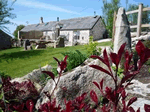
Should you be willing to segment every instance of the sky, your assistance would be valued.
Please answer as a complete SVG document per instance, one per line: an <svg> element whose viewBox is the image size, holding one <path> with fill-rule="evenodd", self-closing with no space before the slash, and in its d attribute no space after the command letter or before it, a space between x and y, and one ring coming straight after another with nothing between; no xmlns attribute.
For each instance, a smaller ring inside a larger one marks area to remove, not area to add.
<svg viewBox="0 0 150 112"><path fill-rule="evenodd" d="M79 17L94 16L94 11L96 11L96 15L103 15L102 8L103 4L102 0L16 0L16 1L12 6L12 8L14 8L14 10L10 12L16 14L16 18L12 19L9 20L14 23L16 24L12 25L4 25L9 28L11 36L13 37L13 35L12 35L17 26L18 25L22 24L26 26L26 25L33 24L38 24L40 21L40 17L43 17L43 22L56 21L58 16L60 20L65 19L75 18ZM146 2L149 0L128 0L128 4L137 4L142 3L145 5L149 5L150 7L150 2ZM121 1L120 5L125 8L126 6L126 0L121 0ZM9 0L9 6L13 1L15 0ZM109 1L111 0L106 0Z"/></svg>

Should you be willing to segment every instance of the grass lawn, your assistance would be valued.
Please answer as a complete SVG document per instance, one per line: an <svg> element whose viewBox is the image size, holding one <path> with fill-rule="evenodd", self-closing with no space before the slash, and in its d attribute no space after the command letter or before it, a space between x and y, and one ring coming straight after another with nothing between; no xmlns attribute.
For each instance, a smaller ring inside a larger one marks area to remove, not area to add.
<svg viewBox="0 0 150 112"><path fill-rule="evenodd" d="M56 67L57 65L56 61L52 58L54 57L59 58L57 59L61 60L65 57L61 54L61 52L72 51L78 50L82 52L80 53L86 53L84 46L80 45L78 46L69 47L61 48L55 48L40 49L36 50L24 51L24 48L14 48L5 50L1 50L0 53L0 72L4 72L6 74L11 76L12 78L21 77L34 70L35 69L39 69L37 68L47 65L45 64L49 64L53 67Z"/></svg>
<svg viewBox="0 0 150 112"><path fill-rule="evenodd" d="M110 46L112 43L112 41L110 41L106 42L98 43L98 46Z"/></svg>

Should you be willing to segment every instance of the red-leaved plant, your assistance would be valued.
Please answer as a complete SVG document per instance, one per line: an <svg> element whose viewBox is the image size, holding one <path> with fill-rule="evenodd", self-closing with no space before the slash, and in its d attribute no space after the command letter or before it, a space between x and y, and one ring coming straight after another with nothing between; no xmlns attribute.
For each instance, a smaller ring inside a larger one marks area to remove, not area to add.
<svg viewBox="0 0 150 112"><path fill-rule="evenodd" d="M103 53L103 58L100 57L95 55L91 56L91 58L96 58L98 59L105 64L108 68L108 70L105 69L97 65L90 65L90 67L94 68L106 73L107 74L112 78L115 84L115 88L114 91L111 87L107 87L103 89L103 82L104 80L102 79L99 84L97 82L93 82L97 87L100 91L105 99L107 99L107 103L103 104L101 108L102 112L111 112L109 111L117 112L121 111L122 112L127 112L127 111L131 112L135 112L135 111L132 107L131 104L135 102L138 99L135 97L131 98L128 102L127 104L125 98L126 100L127 95L125 91L125 88L130 85L132 84L131 81L139 72L139 71L144 63L150 58L150 49L146 48L145 47L142 43L143 42L139 41L136 46L136 50L138 54L139 58L139 59L136 64L135 62L136 65L131 64L131 60L133 55L128 52L129 51L124 51L125 49L125 43L121 46L117 54L115 53L110 53L110 57L111 61L115 64L116 68L116 70L115 74L113 74L109 61L108 54L107 56L106 48ZM123 74L124 75L120 82L119 81L117 76L118 68L119 64L123 54L125 55L124 71ZM93 89L91 92L91 96L92 100L96 103L97 106L98 102L98 98ZM145 104L144 108L146 112L150 112L150 105ZM136 112L140 112L140 108L138 108L138 110ZM134 67L137 67L137 69L134 69ZM118 104L121 103L121 106Z"/></svg>
<svg viewBox="0 0 150 112"><path fill-rule="evenodd" d="M15 110L19 112L32 112L34 107L34 104L39 94L38 93L34 85L30 80L22 82L23 83L15 82L11 82L11 78L9 77L2 77L2 87L0 89L0 94L3 94L3 99L0 99L0 108L5 112L11 112Z"/></svg>
<svg viewBox="0 0 150 112"><path fill-rule="evenodd" d="M54 89L51 94L48 94L48 92L44 92L47 97L49 98L49 102L45 103L41 105L38 111L41 112L74 112L72 111L79 112L95 112L99 109L103 112L112 112L110 111L116 112L140 112L140 108L139 107L137 111L135 111L131 105L133 103L138 99L135 97L131 98L127 103L126 100L127 95L125 91L126 87L132 84L132 80L139 72L143 64L147 61L150 56L150 49L146 48L145 47L142 43L143 42L139 41L136 46L136 50L138 54L139 58L139 60L134 62L134 64L131 64L132 56L134 56L127 51L123 51L125 50L125 45L127 44L123 44L120 48L117 54L115 53L110 53L110 59L109 58L105 48L103 54L103 58L100 57L92 54L91 58L96 58L98 59L108 67L108 70L104 69L104 68L97 65L90 65L90 67L94 68L106 73L107 74L112 78L115 84L115 88L113 89L110 87L103 88L103 85L104 79L101 79L100 83L94 82L96 81L93 82L100 91L102 94L103 98L103 102L100 101L95 91L93 90L90 91L90 96L91 98L95 103L94 107L86 102L85 103L85 98L87 94L88 93L84 93L80 96L71 101L66 101L64 98L64 100L66 107L65 109L61 109L60 105L56 106L56 99L52 99L52 96L57 86L63 71L66 69L67 63L67 56L65 56L64 60L60 62L57 58L54 57L58 64L59 70L58 69L58 74L59 74L57 82L55 81L55 77L53 73L49 71L44 71L42 72L47 74L52 78L55 83L55 85ZM33 99L28 99L24 102L20 102L19 104L7 104L8 109L2 108L6 106L2 100L0 102L1 103L0 107L5 111L9 111L11 112L10 107L19 112L32 112L36 109L34 105L35 103ZM3 85L1 89L4 89L4 91L9 91L11 89L15 89L15 92L13 90L12 93L17 93L16 95L18 95L19 90L16 89L21 86L17 86L19 84L16 84L16 86L12 88L12 83L10 83L10 79L8 77L8 81L4 80L3 81ZM125 59L123 77L120 82L117 75L118 69L118 67L120 62L123 54L124 54ZM116 68L115 73L114 75L109 61L110 60L115 64ZM146 104L144 106L145 112L150 112L150 105ZM15 94L13 94L7 95L7 92L3 95L10 98ZM30 82L31 87L34 88L32 84ZM22 93L24 93L23 90Z"/></svg>

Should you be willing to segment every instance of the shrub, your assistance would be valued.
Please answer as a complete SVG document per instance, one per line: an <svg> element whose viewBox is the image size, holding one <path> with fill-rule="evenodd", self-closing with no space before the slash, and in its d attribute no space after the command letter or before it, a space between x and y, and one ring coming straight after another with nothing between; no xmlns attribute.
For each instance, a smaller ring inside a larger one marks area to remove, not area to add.
<svg viewBox="0 0 150 112"><path fill-rule="evenodd" d="M89 44L85 45L85 48L87 52L88 56L93 55L99 55L101 54L97 51L97 47L98 43L97 42L93 42L93 37L91 35L89 39ZM99 49L100 51L102 50L100 49Z"/></svg>
<svg viewBox="0 0 150 112"><path fill-rule="evenodd" d="M82 64L87 58L88 57L84 54L83 54L78 50L75 51L77 52L65 52L61 54L65 56L67 55L68 57L67 62L68 60L67 69L65 70L71 70L76 67Z"/></svg>
<svg viewBox="0 0 150 112"><path fill-rule="evenodd" d="M110 65L109 60L107 53L105 48L103 54L103 58L96 55L92 55L91 58L96 58L98 59L108 67L108 70L107 70L100 66L96 65L91 65L89 66L93 68L101 71L109 75L113 80L115 84L115 88L113 90L111 87L107 87L103 88L103 83L104 79L101 79L99 83L95 82L92 83L100 90L100 91L103 97L99 99L99 98L93 89L92 91L91 89L90 94L91 99L95 104L96 105L87 104L89 103L85 101L86 94L88 93L83 93L82 95L78 97L73 100L69 101L64 100L66 107L64 110L61 110L61 107L56 105L56 101L55 99L51 99L58 84L63 71L66 69L67 65L67 57L69 56L65 56L64 60L60 62L57 58L53 58L57 61L59 70L58 73L58 80L55 80L55 75L51 72L47 71L43 71L43 73L45 73L49 75L53 80L55 82L55 86L52 92L49 95L49 92L44 92L45 95L49 98L49 102L42 104L39 110L39 112L47 112L51 111L60 112L74 112L72 111L79 112L84 112L82 111L89 112L96 112L97 109L100 109L100 111L105 112L136 112L131 105L132 104L138 99L135 97L131 98L127 103L126 101L126 97L127 99L128 94L126 94L125 88L132 84L132 80L139 72L144 63L150 58L150 49L147 48L139 41L136 46L136 50L139 58L137 62L136 63L137 66L133 66L136 64L131 63L133 54L131 54L127 51L124 52L125 44L122 45L117 54L115 53L110 53L110 57L111 61L115 64L116 68L115 71L115 75L112 71L112 69ZM34 108L34 104L33 100L29 99L25 101L26 105L26 106L21 101L19 105L13 104L12 105L12 106L16 111L21 112L25 110L31 112L33 112ZM120 63L123 52L125 55L125 59L123 77L119 82L117 75L118 75L118 67ZM9 87L12 84L8 83L9 86L4 86L4 84L7 84L4 79L2 89L7 90L7 88L10 89ZM150 112L150 105L146 104L144 106L145 112ZM138 108L137 112L140 112L140 108ZM9 82L10 79L8 77L7 82ZM0 107L1 106L5 104L0 102L1 103ZM16 90L17 85L16 87L14 87ZM64 90L67 88L63 88ZM137 67L137 69L134 68Z"/></svg>
<svg viewBox="0 0 150 112"><path fill-rule="evenodd" d="M38 96L39 95L33 84L30 80L22 82L23 83L14 82L10 82L11 78L9 77L2 77L4 76L1 77L2 83L2 87L0 89L1 90L0 93L2 95L2 99L0 99L0 108L4 111L9 112L7 111L12 112L15 108L15 106L17 110L18 107L15 105L20 105L24 106L22 104L27 101L28 101L28 99L32 98L32 102L36 103L35 102L35 98L36 100Z"/></svg>

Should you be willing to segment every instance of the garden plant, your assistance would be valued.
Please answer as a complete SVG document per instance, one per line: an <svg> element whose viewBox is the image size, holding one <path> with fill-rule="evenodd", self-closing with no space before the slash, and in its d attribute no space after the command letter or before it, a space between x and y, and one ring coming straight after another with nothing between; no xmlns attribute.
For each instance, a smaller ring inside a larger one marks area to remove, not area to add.
<svg viewBox="0 0 150 112"><path fill-rule="evenodd" d="M66 55L63 61L59 61L56 57L53 58L57 61L59 70L58 71L59 77L58 75L58 80L55 80L55 76L52 72L48 71L43 71L43 73L45 73L49 75L53 80L55 82L55 86L53 90L50 95L48 92L44 92L47 97L50 98L48 102L41 105L38 111L41 112L95 112L101 110L99 111L106 112L140 112L140 107L136 110L131 106L134 102L135 104L137 99L136 97L130 98L128 103L126 99L128 96L125 89L132 84L132 80L139 72L141 68L144 64L150 57L150 49L146 48L141 41L139 41L136 46L136 51L138 55L138 61L132 62L133 54L125 50L125 48L126 44L124 43L120 48L117 54L116 53L112 53L108 56L106 49L103 52L103 58L96 55L89 56L92 58L96 58L106 65L108 69L104 69L103 67L96 65L91 65L89 66L93 68L101 71L109 75L113 80L115 84L115 88L113 89L110 87L103 88L103 85L104 79L101 79L99 83L94 81L93 84L98 88L102 95L102 101L99 97L94 90L89 91L91 99L94 103L94 105L89 104L91 103L86 102L86 97L88 93L84 93L80 96L75 98L74 100L68 101L64 100L65 104L65 108L61 108L61 106L56 104L56 99L52 97L61 77L64 70L66 69L67 65L67 56ZM5 98L9 97L8 90L13 87L15 90L18 89L20 90L20 86L10 83L8 87L10 88L7 88L7 82L10 82L8 78L6 82L2 77L2 85L1 90L3 90L3 98L0 102L0 106L3 111L7 112L9 108L9 111L13 111L15 110L19 112L35 112L35 101L32 97L24 100L25 101L18 101L16 106L16 101L12 102L5 102ZM121 59L124 54L125 61L124 64L123 78L119 79L118 74L119 64L121 63ZM144 108L145 112L150 112L150 105L145 103ZM111 67L110 61L110 59L112 63L114 63L116 69L114 74ZM14 92L21 93L18 90ZM32 83L29 84L32 85Z"/></svg>

